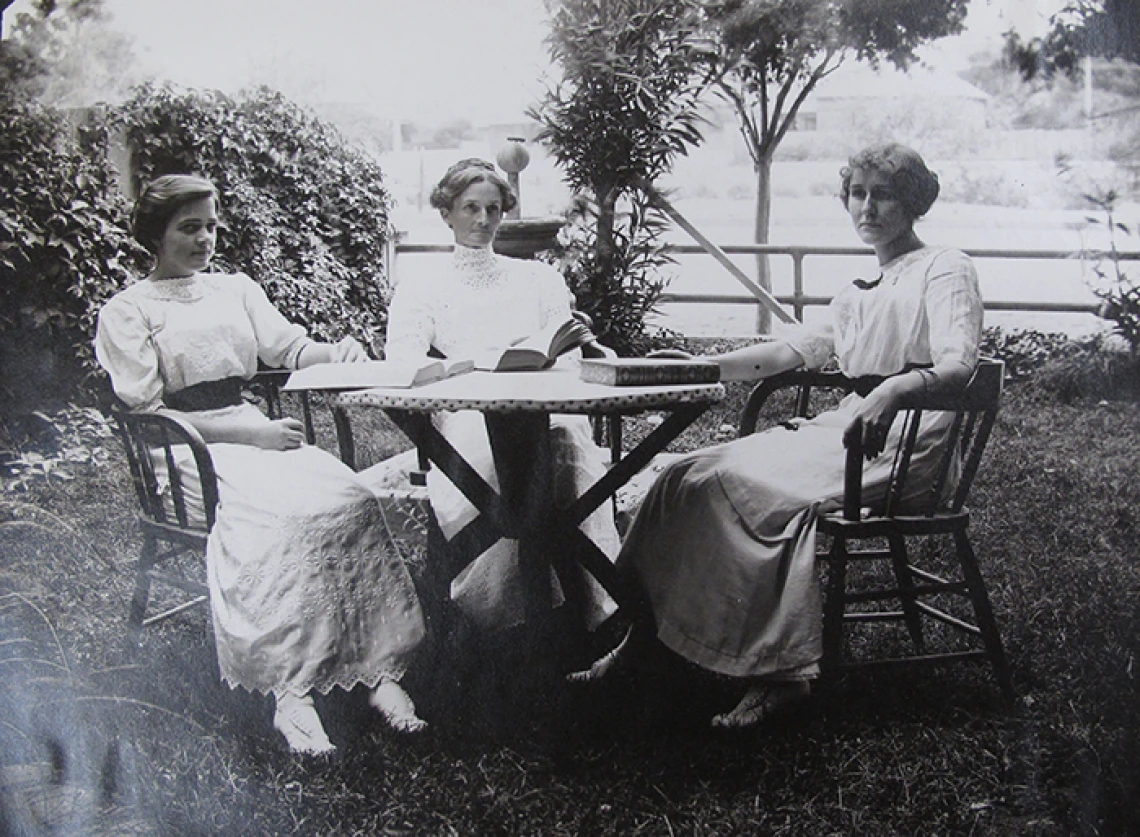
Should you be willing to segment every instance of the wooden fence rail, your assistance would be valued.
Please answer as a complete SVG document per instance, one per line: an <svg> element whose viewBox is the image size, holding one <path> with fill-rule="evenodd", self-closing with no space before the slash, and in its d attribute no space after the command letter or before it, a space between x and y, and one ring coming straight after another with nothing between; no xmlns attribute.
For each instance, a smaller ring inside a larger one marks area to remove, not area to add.
<svg viewBox="0 0 1140 837"><path fill-rule="evenodd" d="M789 295L774 295L779 303L791 306L795 319L802 321L806 307L827 305L832 297L805 293L804 260L806 256L873 256L871 248L806 245L756 244L722 245L723 252L732 255L756 255L763 254L791 257L793 265L793 292ZM1093 261L1114 258L1108 251L965 249L966 253L976 259ZM1026 300L986 300L985 309L992 311L1066 313L1097 313L1101 306L1096 302L1057 302ZM702 294L665 292L659 300L663 304L694 303L760 305L752 294ZM403 242L395 244L396 256L419 253L444 253L451 251L451 245L435 244L417 244ZM672 245L667 248L670 253L680 255L707 255L704 249L696 245ZM1140 261L1140 251L1118 251L1114 256L1123 261Z"/></svg>

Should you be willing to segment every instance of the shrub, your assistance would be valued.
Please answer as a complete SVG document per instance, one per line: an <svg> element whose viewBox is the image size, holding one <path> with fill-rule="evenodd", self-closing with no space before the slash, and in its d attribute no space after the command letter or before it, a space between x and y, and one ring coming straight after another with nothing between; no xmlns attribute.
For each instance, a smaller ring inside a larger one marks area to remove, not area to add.
<svg viewBox="0 0 1140 837"><path fill-rule="evenodd" d="M171 87L143 86L116 112L113 123L124 130L132 153L135 179L142 182L166 173L195 172L215 182L220 192L222 225L215 265L220 269L246 272L261 285L286 316L305 325L315 337L332 340L350 333L368 344L385 327L388 284L385 257L391 201L379 165L362 151L349 145L337 131L275 92L262 88L233 100L219 92L177 92Z"/></svg>
<svg viewBox="0 0 1140 837"><path fill-rule="evenodd" d="M1103 334L1076 341L1063 334L1024 330L1005 332L996 327L986 328L981 345L981 354L1004 360L1008 378L1029 381L1038 392L1067 404L1083 398L1108 399L1128 399L1140 396L1140 362L1135 355L1120 350L1119 343Z"/></svg>
<svg viewBox="0 0 1140 837"><path fill-rule="evenodd" d="M1030 329L1007 332L998 327L985 328L980 348L981 355L999 359L1005 362L1007 378L1019 379L1027 377L1047 363L1065 353L1073 342L1064 334L1042 332Z"/></svg>
<svg viewBox="0 0 1140 837"><path fill-rule="evenodd" d="M1112 400L1134 399L1140 395L1140 359L1137 355L1115 349L1102 335L1087 341L1070 343L1063 352L1045 362L1032 378L1041 391L1051 395L1065 405L1083 399Z"/></svg>
<svg viewBox="0 0 1140 837"><path fill-rule="evenodd" d="M1134 359L1140 357L1140 285L1133 281L1122 268L1116 238L1117 234L1132 235L1132 229L1114 216L1119 195L1115 190L1098 190L1093 193L1083 194L1084 200L1101 212L1101 216L1091 216L1086 219L1095 226L1102 225L1107 233L1109 245L1107 252L1095 252L1091 254L1095 259L1093 269L1098 281L1093 288L1094 293L1104 302L1100 315L1114 323L1114 332L1127 341Z"/></svg>
<svg viewBox="0 0 1140 837"><path fill-rule="evenodd" d="M664 226L663 216L638 186L668 171L676 158L700 142L699 96L709 80L700 76L700 60L704 46L699 36L700 7L691 0L561 0L551 4L550 52L561 71L561 80L529 114L543 126L538 137L563 169L567 183L579 197L559 261L580 309L593 318L600 339L623 354L639 352L646 342L644 318L666 284L659 270L670 261L659 239Z"/></svg>
<svg viewBox="0 0 1140 837"><path fill-rule="evenodd" d="M6 127L0 137L0 389L5 412L22 412L42 404L67 400L96 366L91 345L96 315L103 302L131 280L143 263L143 250L130 239L126 230L127 207L117 188L114 168L106 161L107 131L97 121L73 128L64 114L29 102L0 104L0 119Z"/></svg>

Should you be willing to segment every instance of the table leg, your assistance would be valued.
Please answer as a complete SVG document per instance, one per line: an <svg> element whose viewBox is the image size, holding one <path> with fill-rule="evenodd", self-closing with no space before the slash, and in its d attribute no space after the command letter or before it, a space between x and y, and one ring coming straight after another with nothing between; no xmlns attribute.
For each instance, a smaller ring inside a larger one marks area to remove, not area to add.
<svg viewBox="0 0 1140 837"><path fill-rule="evenodd" d="M551 566L559 563L554 553L561 547L556 537L555 504L552 487L552 460L549 416L542 413L488 414L484 416L500 487L501 528L505 536L517 538L527 623L544 635L551 619Z"/></svg>

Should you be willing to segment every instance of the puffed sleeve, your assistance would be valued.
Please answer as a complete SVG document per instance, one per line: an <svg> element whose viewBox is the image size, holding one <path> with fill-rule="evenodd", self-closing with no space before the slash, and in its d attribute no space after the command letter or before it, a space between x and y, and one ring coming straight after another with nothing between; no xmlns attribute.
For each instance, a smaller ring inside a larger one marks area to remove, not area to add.
<svg viewBox="0 0 1140 837"><path fill-rule="evenodd" d="M261 286L244 274L236 274L228 279L237 285L256 337L259 359L268 366L275 368L296 369L299 356L304 348L313 342L303 326L289 321L269 300Z"/></svg>
<svg viewBox="0 0 1140 837"><path fill-rule="evenodd" d="M96 358L109 375L114 392L132 410L151 411L162 407L163 385L157 353L152 339L150 327L141 310L131 302L116 296L105 304L98 314L95 344Z"/></svg>
<svg viewBox="0 0 1140 837"><path fill-rule="evenodd" d="M809 369L817 369L826 365L834 353L834 328L829 319L826 323L809 326L800 323L788 324L782 323L774 325L773 333L776 338L785 341L803 360L804 366Z"/></svg>
<svg viewBox="0 0 1140 837"><path fill-rule="evenodd" d="M929 324L929 339L932 362L936 365L957 363L971 370L976 365L983 330L984 308L975 268L970 258L958 250L947 250L933 261L928 278L925 296L926 317Z"/></svg>
<svg viewBox="0 0 1140 837"><path fill-rule="evenodd" d="M545 328L555 323L566 321L571 315L573 296L562 275L552 266L542 262L530 262L535 275L535 283L539 289L539 301L541 316L541 327Z"/></svg>
<svg viewBox="0 0 1140 837"><path fill-rule="evenodd" d="M384 356L389 360L418 360L427 355L434 338L434 320L428 300L422 291L424 283L406 279L397 285L389 307Z"/></svg>

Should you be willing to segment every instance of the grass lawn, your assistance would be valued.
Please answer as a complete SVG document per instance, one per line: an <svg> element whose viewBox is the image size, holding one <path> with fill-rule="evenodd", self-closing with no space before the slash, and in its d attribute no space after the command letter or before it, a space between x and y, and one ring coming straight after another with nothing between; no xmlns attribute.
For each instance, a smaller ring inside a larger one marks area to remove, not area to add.
<svg viewBox="0 0 1140 837"><path fill-rule="evenodd" d="M66 466L72 478L37 478L0 501L0 834L613 835L1075 835L1140 834L1140 703L1137 686L1140 632L1140 402L1060 403L1016 382L1010 388L974 494L972 532L1014 670L1017 706L1005 707L987 667L968 665L903 674L861 673L825 686L797 713L744 733L713 733L707 719L735 701L734 685L696 672L661 652L606 683L538 695L521 685L520 660L512 643L467 635L460 657L445 668L423 665L409 684L431 728L418 738L399 738L373 717L361 692L318 701L340 756L330 763L293 759L271 729L271 702L220 685L206 612L199 608L147 632L137 652L126 644L125 622L137 544L131 489L117 439L102 439L106 456ZM682 439L690 447L710 442L736 416L738 393ZM400 443L387 432L367 455L382 456Z"/></svg>

